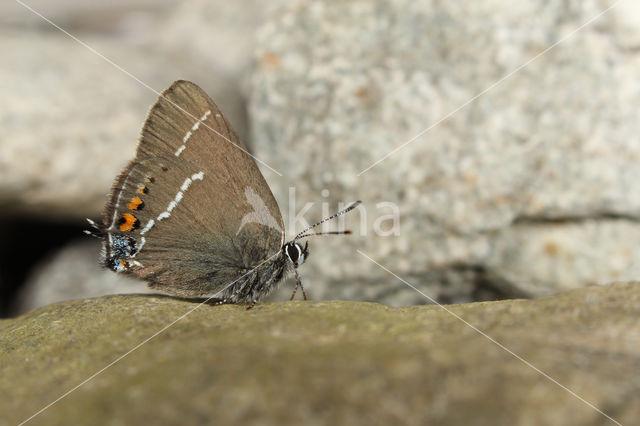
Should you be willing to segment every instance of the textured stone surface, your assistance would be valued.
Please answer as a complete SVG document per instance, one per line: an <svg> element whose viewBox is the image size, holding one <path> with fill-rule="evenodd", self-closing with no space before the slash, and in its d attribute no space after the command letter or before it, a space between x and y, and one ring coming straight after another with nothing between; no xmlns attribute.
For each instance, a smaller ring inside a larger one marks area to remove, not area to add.
<svg viewBox="0 0 640 426"><path fill-rule="evenodd" d="M604 219L600 220L591 219L582 221L565 223L544 222L540 223L521 223L497 235L493 241L493 246L486 264L489 270L499 278L496 282L516 282L525 294L533 296L547 295L555 291L564 291L582 286L614 281L623 281L631 277L640 277L640 257L637 252L640 245L640 226L636 223L625 220Z"/></svg>
<svg viewBox="0 0 640 426"><path fill-rule="evenodd" d="M4 28L13 28L23 30L27 32L42 31L53 32L57 31L37 13L42 15L61 27L78 35L88 33L116 34L120 36L140 38L147 38L153 34L152 28L164 19L164 15L170 12L171 0L112 0L108 2L85 2L77 0L58 0L54 3L47 0L30 0L22 2L26 7L17 2L1 2L0 7L0 21Z"/></svg>
<svg viewBox="0 0 640 426"><path fill-rule="evenodd" d="M197 60L201 66L211 71L209 76L203 76L205 81L214 80L215 93L208 92L217 104L221 98L225 104L222 110L229 119L237 133L251 149L246 112L246 95L256 37L256 29L270 16L276 14L285 5L293 0L274 0L267 2L255 0L245 0L241 2L231 2L220 0L189 0L177 3L158 34L155 44L158 49ZM198 80L193 81L200 84Z"/></svg>
<svg viewBox="0 0 640 426"><path fill-rule="evenodd" d="M0 40L0 52L10 66L0 67L0 88L5 94L0 112L3 134L0 146L0 203L5 213L9 210L77 219L87 215L95 215L101 211L109 188L114 177L135 152L136 141L148 107L157 96L80 45L64 36L52 35L5 35ZM160 57L151 57L142 50L127 50L115 43L97 43L96 49L120 62L134 74L139 70L141 54L149 68L163 64Z"/></svg>
<svg viewBox="0 0 640 426"><path fill-rule="evenodd" d="M102 209L107 191L114 176L134 152L139 123L144 117L146 106L153 97L141 87L117 71L110 73L101 59L67 39L17 36L13 39L0 41L0 50L16 69L1 68L3 74L1 91L6 94L0 120L4 130L0 147L0 202L4 211L15 210L50 216L69 216L76 218L94 214ZM95 76L109 74L109 84L96 80ZM77 61L69 61L68 49L75 51Z"/></svg>
<svg viewBox="0 0 640 426"><path fill-rule="evenodd" d="M601 425L614 423L438 306L391 308L376 304L348 302L289 302L259 305L249 312L241 306L202 306L43 412L29 424L97 424L107 420L112 424L331 424L557 425L562 424ZM639 342L640 284L631 283L577 290L566 294L532 301L518 300L448 306L453 312L623 424L633 424L640 416ZM0 365L6 366L0 378L0 425L22 421L196 306L192 303L166 298L128 295L67 302L43 308L13 320L0 320Z"/></svg>
<svg viewBox="0 0 640 426"><path fill-rule="evenodd" d="M250 72L255 43L255 31L269 16L276 15L286 5L292 3L292 0L280 0L267 2L254 0L246 0L242 2L234 2L199 0L189 0L179 4L167 19L163 31L159 36L158 44L164 49L170 51L180 51L192 57L201 58L216 74L216 78L224 78L238 91L245 84Z"/></svg>
<svg viewBox="0 0 640 426"><path fill-rule="evenodd" d="M36 268L27 280L18 296L14 313L23 313L36 308L60 301L101 296L110 294L133 293L151 293L145 283L108 270L99 265L99 256L101 244L98 240L72 242L44 261Z"/></svg>
<svg viewBox="0 0 640 426"><path fill-rule="evenodd" d="M582 285L637 278L640 248L635 237L640 231L640 123L636 118L640 102L639 7L632 2L615 8L496 86L491 86L609 6L609 2L530 1L507 6L502 2L479 2L462 6L452 2L390 0L381 2L303 1L260 29L250 103L253 144L257 156L284 173L286 178L271 180L280 204L287 204L289 186L295 185L298 204L317 202L309 216L320 218L320 201L364 199L367 237L315 242L306 275L318 276L317 292L344 296L343 278L360 287L352 296L366 298L368 283L385 273L352 251L355 246L404 275L422 276L437 270L473 268L487 274L507 277L506 287L534 296ZM513 250L536 251L510 242L538 245L549 233L527 223L555 220L554 238L572 243L563 244L564 256L526 256ZM385 201L398 204L401 215L401 235L382 237L372 233L376 217L389 212L376 204ZM490 87L488 92L370 170L358 173ZM619 245L621 226L628 241ZM590 221L602 222L593 233ZM321 195L324 188L331 192L327 199ZM588 253L578 242L589 244ZM624 222L613 226L611 218Z"/></svg>
<svg viewBox="0 0 640 426"><path fill-rule="evenodd" d="M239 81L230 79L229 70L219 67L188 49L162 45L159 38L173 35L164 23L156 23L146 32L156 35L144 37L127 32L127 18L140 17L135 8L151 8L143 2L130 7L111 5L115 22L111 28L74 26L74 20L59 22L98 52L141 81L137 81L83 46L55 29L45 32L41 25L29 27L19 19L22 15L16 12L5 19L23 24L10 26L0 34L0 53L4 57L0 69L0 88L3 92L3 101L0 105L0 120L3 130L0 146L0 204L4 212L13 211L74 219L99 215L112 181L127 161L133 157L138 136L148 109L159 96L143 84L159 92L179 78L197 81L214 99L229 118L240 135L247 137L246 118ZM97 21L113 14L103 8L67 7L63 9L71 9L86 22ZM236 71L250 60L250 52L243 51L246 58L242 61L234 56L222 60ZM255 25L247 23L243 29L249 38ZM159 21L164 14L157 10L151 16ZM111 31L111 37L105 37L101 31ZM191 33L191 37L207 37Z"/></svg>

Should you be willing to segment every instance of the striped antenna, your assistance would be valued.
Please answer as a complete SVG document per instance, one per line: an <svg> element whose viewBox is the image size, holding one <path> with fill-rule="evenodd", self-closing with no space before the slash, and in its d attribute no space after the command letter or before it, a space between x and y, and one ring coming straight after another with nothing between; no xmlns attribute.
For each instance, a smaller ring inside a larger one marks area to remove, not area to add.
<svg viewBox="0 0 640 426"><path fill-rule="evenodd" d="M310 230L328 221L336 218L356 208L360 203L361 205L361 200L358 200L346 208L340 211L329 217L322 220L307 228L295 236L294 241L298 240L300 238L306 237L314 235L343 234L350 234L352 231L331 231L333 232L305 234Z"/></svg>
<svg viewBox="0 0 640 426"><path fill-rule="evenodd" d="M313 233L301 235L296 237L296 239L300 239L312 236L331 235L348 235L352 234L352 231L348 230L344 230L346 231L334 231L317 233Z"/></svg>

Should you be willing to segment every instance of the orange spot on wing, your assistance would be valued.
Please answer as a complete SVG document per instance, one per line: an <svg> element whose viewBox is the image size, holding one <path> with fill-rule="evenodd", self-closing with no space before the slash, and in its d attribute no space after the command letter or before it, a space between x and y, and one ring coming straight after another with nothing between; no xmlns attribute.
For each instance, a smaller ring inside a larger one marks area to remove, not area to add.
<svg viewBox="0 0 640 426"><path fill-rule="evenodd" d="M131 210L137 210L141 209L144 205L144 203L141 198L136 196L137 197L132 198L130 202L128 204L128 208Z"/></svg>
<svg viewBox="0 0 640 426"><path fill-rule="evenodd" d="M130 231L134 229L139 225L139 221L138 220L134 215L129 213L125 213L119 221L120 225L119 227L121 231Z"/></svg>
<svg viewBox="0 0 640 426"><path fill-rule="evenodd" d="M143 185L138 188L137 192L141 194L144 194L148 193L148 190L146 186L147 185Z"/></svg>
<svg viewBox="0 0 640 426"><path fill-rule="evenodd" d="M120 260L121 265L125 268L127 268L129 266L127 261L123 260Z"/></svg>

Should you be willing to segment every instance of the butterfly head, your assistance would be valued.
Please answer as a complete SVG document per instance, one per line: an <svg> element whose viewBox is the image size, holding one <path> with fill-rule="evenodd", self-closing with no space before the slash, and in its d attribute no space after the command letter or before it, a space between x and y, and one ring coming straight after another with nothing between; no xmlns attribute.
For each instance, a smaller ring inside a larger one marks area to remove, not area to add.
<svg viewBox="0 0 640 426"><path fill-rule="evenodd" d="M298 234L297 234L293 240L288 242L283 246L282 250L287 258L293 263L295 268L303 264L309 255L308 248L308 242L306 242L304 248L296 240L313 236L326 235L334 235L351 234L351 231L333 231L314 233L312 229L324 223L350 211L357 207L362 201L356 201L346 208L329 217L322 220L308 227Z"/></svg>
<svg viewBox="0 0 640 426"><path fill-rule="evenodd" d="M295 268L296 268L303 264L307 258L309 254L308 249L308 242L306 242L304 247L300 244L294 241L290 241L283 246L283 251L285 255L293 264Z"/></svg>

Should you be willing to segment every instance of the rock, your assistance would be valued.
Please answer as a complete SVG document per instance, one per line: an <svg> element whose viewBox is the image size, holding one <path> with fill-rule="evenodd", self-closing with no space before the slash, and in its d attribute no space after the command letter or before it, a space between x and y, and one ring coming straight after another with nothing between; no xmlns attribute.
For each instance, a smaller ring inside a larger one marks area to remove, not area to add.
<svg viewBox="0 0 640 426"><path fill-rule="evenodd" d="M240 2L234 2L199 0L189 0L180 4L169 16L157 41L163 50L183 52L206 63L210 69L214 70L218 79L222 78L237 91L244 91L251 68L252 57L255 46L255 30L266 21L269 16L276 15L286 4L291 4L293 0L282 0L267 2L252 0ZM243 130L239 123L232 123ZM243 102L240 106L243 110L245 106Z"/></svg>
<svg viewBox="0 0 640 426"><path fill-rule="evenodd" d="M203 76L203 81L216 90L208 93L229 119L238 135L251 150L251 140L249 136L246 106L246 87L249 78L257 28L286 4L292 3L292 0L282 0L266 2L251 0L236 2L201 0L190 0L181 3L169 14L155 41L155 46L160 50L199 61L201 67L209 71L209 75ZM199 80L192 80L200 85Z"/></svg>
<svg viewBox="0 0 640 426"><path fill-rule="evenodd" d="M640 257L637 252L640 245L640 227L636 222L620 219L602 218L601 220L591 219L565 223L551 222L522 222L495 236L490 256L487 260L488 269L499 278L497 282L518 283L525 295L542 296L554 292L614 281L623 281L630 277L640 277ZM537 266L532 268L532 262Z"/></svg>
<svg viewBox="0 0 640 426"><path fill-rule="evenodd" d="M137 38L146 37L154 33L153 29L162 22L163 16L169 13L172 2L168 0L113 0L108 2L90 3L74 0L59 0L54 5L46 0L29 0L24 6L17 2L3 2L0 6L0 14L3 18L3 28L11 28L31 33L38 31L52 32L59 31L37 14L45 17L57 25L82 38L88 33L98 33Z"/></svg>
<svg viewBox="0 0 640 426"><path fill-rule="evenodd" d="M302 1L263 26L259 32L250 102L250 115L255 155L285 176L281 179L263 167L281 205L289 205L289 230L292 234L304 225L293 221L300 208L291 210L290 188L294 187L297 206L314 203L305 219L310 222L323 216L321 209L331 199L330 211L337 209L337 201L364 200L363 208L348 221L363 237L314 240L306 275L314 277L318 293L346 296L341 287L345 279L358 289L350 297L364 299L369 283L383 279L385 273L354 249L384 261L402 276L422 276L438 271L475 270L487 277L497 277L491 285L532 297L590 284L637 278L640 250L636 237L640 230L640 124L636 118L640 100L640 66L638 5L617 6L550 50L544 51L610 5L594 0L567 5L564 1L531 2L507 9L502 2L488 2L461 7L450 2L390 0L380 2ZM535 250L517 245L524 241L538 246L550 234L529 223L556 221L552 235L563 243L563 256L524 256ZM395 205L400 218L399 233L388 232L394 223L388 219L377 233L380 218L394 213ZM631 238L619 246L620 228ZM431 296L438 297L443 288L430 287ZM521 22L533 22L524 32ZM394 304L394 298L375 299ZM579 242L589 243L588 254ZM463 290L457 299L469 296Z"/></svg>
<svg viewBox="0 0 640 426"><path fill-rule="evenodd" d="M37 266L22 288L17 298L15 313L23 313L42 306L61 301L101 296L111 294L134 293L152 293L146 283L106 269L99 265L99 256L102 244L96 240L88 240L72 242L60 250Z"/></svg>
<svg viewBox="0 0 640 426"><path fill-rule="evenodd" d="M146 109L154 96L143 87L111 66L99 57L65 36L15 34L3 37L0 43L0 52L12 66L0 68L1 89L5 95L0 121L4 130L0 150L0 201L4 212L10 211L76 219L100 212L113 178L135 151L135 142ZM109 49L102 45L96 48L108 55L114 54L115 44ZM107 79L110 84L103 84L95 80L97 75Z"/></svg>
<svg viewBox="0 0 640 426"><path fill-rule="evenodd" d="M202 59L189 57L186 53L155 50L143 44L125 43L114 38L107 39L88 34L81 40L135 77L126 74L99 56L63 34L5 32L0 40L0 52L8 66L0 68L0 88L4 93L0 116L3 134L0 150L0 205L4 213L27 214L78 222L87 216L96 217L101 214L111 184L121 169L134 155L138 136L148 110L158 97L158 93L180 78L196 81L212 96L233 123L239 133L246 134L245 117L239 86L231 86L222 74L220 78Z"/></svg>
<svg viewBox="0 0 640 426"><path fill-rule="evenodd" d="M613 424L588 403L622 424L633 424L640 415L637 390L640 386L638 345L640 305L640 286L637 282L576 290L559 296L534 300L516 300L445 306L451 313L438 306L395 308L370 303L342 302L293 302L260 304L247 312L243 306L200 306L185 301L150 295L111 296L66 302L39 309L16 319L0 321L0 364L6 367L0 377L0 425L17 424L79 385L74 391L39 414L34 424L96 424L108 419L111 424L195 424L386 424L511 425ZM500 347L451 314L455 314L509 350Z"/></svg>

